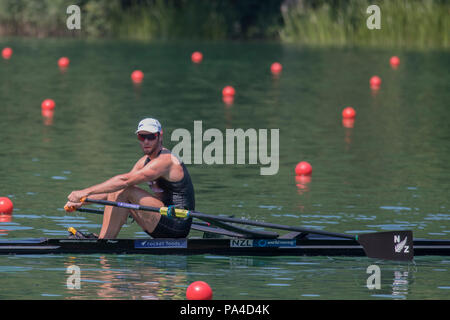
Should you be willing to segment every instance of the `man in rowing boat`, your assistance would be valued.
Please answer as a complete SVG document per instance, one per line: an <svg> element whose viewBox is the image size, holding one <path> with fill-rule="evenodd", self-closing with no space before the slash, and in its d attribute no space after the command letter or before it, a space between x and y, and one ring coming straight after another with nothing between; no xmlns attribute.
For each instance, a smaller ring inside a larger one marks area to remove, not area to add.
<svg viewBox="0 0 450 320"><path fill-rule="evenodd" d="M158 120L151 118L146 118L139 122L136 134L144 154L136 163L130 172L114 176L102 183L70 193L66 206L73 210L82 206L82 198L87 197L112 201L125 202L147 206L159 207L173 205L178 208L195 210L195 198L193 185L187 169L183 163L167 149L162 146L163 134L161 125ZM104 211L103 222L99 237L109 239L115 238L130 215L152 238L181 238L188 236L193 218L185 219L171 218L164 216L157 212L142 211L118 207L106 206ZM147 182L153 192L153 195L136 185Z"/></svg>

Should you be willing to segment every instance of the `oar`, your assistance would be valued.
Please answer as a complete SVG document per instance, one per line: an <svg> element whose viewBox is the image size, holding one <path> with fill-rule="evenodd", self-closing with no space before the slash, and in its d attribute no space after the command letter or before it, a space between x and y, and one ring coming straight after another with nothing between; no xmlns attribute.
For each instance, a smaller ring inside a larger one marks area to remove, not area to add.
<svg viewBox="0 0 450 320"><path fill-rule="evenodd" d="M84 208L80 208L82 207L78 208L77 207L76 211L83 212L98 214L103 215L104 211L100 209ZM66 210L69 211L71 210Z"/></svg>
<svg viewBox="0 0 450 320"><path fill-rule="evenodd" d="M367 256L371 258L376 258L389 260L404 261L412 260L414 256L413 249L413 236L412 231L395 231L368 233L354 236L346 234L310 229L294 226L289 226L249 220L210 215L199 212L175 208L173 212L177 218L185 218L194 217L209 222L219 221L233 223L283 230L293 231L349 239L357 241L363 248ZM160 214L167 215L172 213L168 207L161 207L143 206L135 204L85 198L81 201L125 208L137 210L159 212Z"/></svg>
<svg viewBox="0 0 450 320"><path fill-rule="evenodd" d="M201 231L213 233L223 234L233 236L237 236L242 237L246 236L248 238L264 238L271 239L278 238L278 234L274 232L254 230L250 230L234 226L226 223L222 223L214 220L211 224L215 224L217 228L213 228L209 227L211 223L207 221L205 222L197 222L192 224L192 228ZM86 208L80 208L82 207L76 209L76 211L83 212L98 214L103 215L104 211L100 209ZM68 208L64 208L68 211L72 210Z"/></svg>

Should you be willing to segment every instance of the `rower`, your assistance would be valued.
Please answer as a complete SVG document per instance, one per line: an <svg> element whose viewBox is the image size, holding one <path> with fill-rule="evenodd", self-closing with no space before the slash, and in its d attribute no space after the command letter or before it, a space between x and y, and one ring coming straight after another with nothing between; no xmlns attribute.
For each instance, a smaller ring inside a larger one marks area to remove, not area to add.
<svg viewBox="0 0 450 320"><path fill-rule="evenodd" d="M70 193L66 206L73 210L81 207L83 203L82 199L88 197L94 199L133 203L145 206L182 208L190 210L195 210L195 197L193 185L188 171L184 163L169 150L163 147L163 131L159 121L152 118L146 118L139 122L138 127L135 133L144 154L135 164L133 168L127 173L117 175L99 184L81 190L77 190ZM115 239L130 215L152 238L185 238L189 233L193 218L182 219L166 217L157 212L144 211L120 207L106 206L104 211L102 227L98 238ZM147 182L151 188L152 194L136 185Z"/></svg>

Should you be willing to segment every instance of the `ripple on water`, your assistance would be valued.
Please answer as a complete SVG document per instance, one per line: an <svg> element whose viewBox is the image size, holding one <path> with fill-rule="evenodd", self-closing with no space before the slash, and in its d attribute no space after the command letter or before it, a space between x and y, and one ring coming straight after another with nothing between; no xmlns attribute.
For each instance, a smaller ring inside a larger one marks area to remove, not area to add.
<svg viewBox="0 0 450 320"><path fill-rule="evenodd" d="M450 221L450 215L448 214L428 214L427 217L424 218L424 220L442 221Z"/></svg>
<svg viewBox="0 0 450 320"><path fill-rule="evenodd" d="M64 176L52 176L51 179L56 180L68 180L68 178Z"/></svg>
<svg viewBox="0 0 450 320"><path fill-rule="evenodd" d="M378 208L385 210L398 211L396 212L401 211L411 211L412 209L408 207L394 206L381 206Z"/></svg>

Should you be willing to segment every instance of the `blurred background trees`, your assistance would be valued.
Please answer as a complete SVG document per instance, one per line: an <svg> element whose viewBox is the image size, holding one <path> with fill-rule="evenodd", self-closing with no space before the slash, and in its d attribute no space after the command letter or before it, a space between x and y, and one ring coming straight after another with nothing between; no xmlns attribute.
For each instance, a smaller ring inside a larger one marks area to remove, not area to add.
<svg viewBox="0 0 450 320"><path fill-rule="evenodd" d="M237 39L241 40L258 39L280 40L286 42L320 45L326 44L337 45L359 44L368 45L399 45L427 47L448 47L449 43L450 17L450 6L447 0L382 0L376 1L360 0L182 0L0 0L0 36L22 36L45 37L51 36L90 37L110 37L140 39L201 39L210 40ZM75 32L66 28L66 8L73 3L81 7L81 30ZM376 4L381 8L382 30L370 30L366 27L367 7L372 4Z"/></svg>

